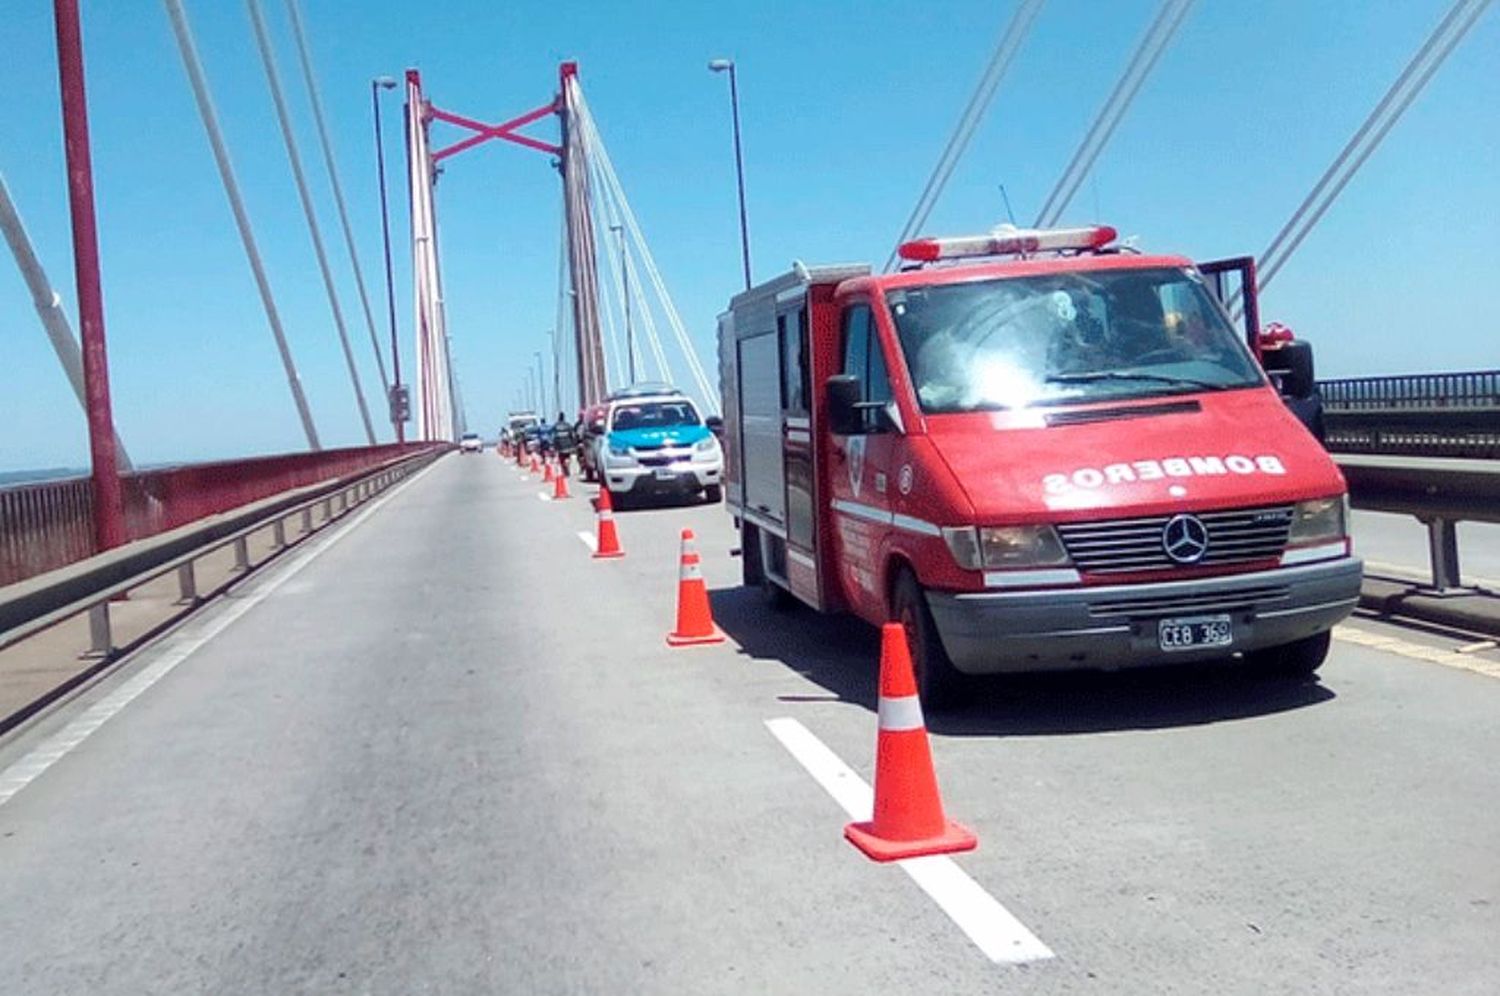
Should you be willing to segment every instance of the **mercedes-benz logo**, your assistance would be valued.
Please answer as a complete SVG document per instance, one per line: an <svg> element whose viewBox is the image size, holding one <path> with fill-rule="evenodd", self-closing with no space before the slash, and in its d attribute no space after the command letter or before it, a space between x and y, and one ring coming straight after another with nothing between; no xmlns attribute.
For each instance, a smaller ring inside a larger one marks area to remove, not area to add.
<svg viewBox="0 0 1500 996"><path fill-rule="evenodd" d="M1162 540L1164 551L1170 559L1179 564L1191 564L1201 560L1207 551L1209 544L1208 531L1200 519L1190 514L1180 514L1171 518L1163 527Z"/></svg>

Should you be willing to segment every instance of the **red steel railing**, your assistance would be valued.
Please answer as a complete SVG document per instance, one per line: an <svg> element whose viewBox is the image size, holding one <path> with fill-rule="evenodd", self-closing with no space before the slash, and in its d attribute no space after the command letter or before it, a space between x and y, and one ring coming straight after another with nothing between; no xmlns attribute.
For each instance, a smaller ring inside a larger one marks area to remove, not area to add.
<svg viewBox="0 0 1500 996"><path fill-rule="evenodd" d="M127 539L137 540L292 489L346 477L442 444L410 443L287 454L239 460L185 465L122 475ZM13 583L86 558L95 553L90 482L86 476L0 489L0 585Z"/></svg>

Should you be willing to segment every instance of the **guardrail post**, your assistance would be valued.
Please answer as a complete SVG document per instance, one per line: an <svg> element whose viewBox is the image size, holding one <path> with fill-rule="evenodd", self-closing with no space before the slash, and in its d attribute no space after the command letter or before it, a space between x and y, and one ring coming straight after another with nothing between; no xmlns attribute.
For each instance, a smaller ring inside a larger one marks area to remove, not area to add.
<svg viewBox="0 0 1500 996"><path fill-rule="evenodd" d="M285 520L278 518L273 525L273 533L274 543L277 549L286 548L287 542L285 527Z"/></svg>
<svg viewBox="0 0 1500 996"><path fill-rule="evenodd" d="M333 511L332 498L328 497L323 500L322 505L322 511L324 524L330 521L333 517Z"/></svg>
<svg viewBox="0 0 1500 996"><path fill-rule="evenodd" d="M108 601L101 601L89 609L90 648L83 656L93 658L104 658L109 656L113 649L110 618Z"/></svg>
<svg viewBox="0 0 1500 996"><path fill-rule="evenodd" d="M196 575L194 562L189 561L177 567L177 572L179 588L179 602L186 604L193 604L199 599L196 584Z"/></svg>
<svg viewBox="0 0 1500 996"><path fill-rule="evenodd" d="M1455 521L1440 517L1426 520L1434 589L1440 594L1462 588Z"/></svg>
<svg viewBox="0 0 1500 996"><path fill-rule="evenodd" d="M238 572L248 572L250 568L248 545L246 537L241 536L233 542L235 559L234 570Z"/></svg>
<svg viewBox="0 0 1500 996"><path fill-rule="evenodd" d="M313 528L313 519L311 506L303 509L301 513L301 529L304 534L308 534L312 532Z"/></svg>

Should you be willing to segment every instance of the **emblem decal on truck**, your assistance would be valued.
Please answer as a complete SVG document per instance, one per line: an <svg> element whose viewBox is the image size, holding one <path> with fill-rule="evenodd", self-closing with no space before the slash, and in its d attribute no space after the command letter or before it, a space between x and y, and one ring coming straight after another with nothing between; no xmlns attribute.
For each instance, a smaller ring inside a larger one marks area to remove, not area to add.
<svg viewBox="0 0 1500 996"><path fill-rule="evenodd" d="M860 496L864 465L866 437L862 436L853 436L848 439L847 448L850 486L853 494L856 498Z"/></svg>
<svg viewBox="0 0 1500 996"><path fill-rule="evenodd" d="M910 464L903 464L899 471L898 482L898 489L902 495L909 495L912 491L914 480L914 474Z"/></svg>
<svg viewBox="0 0 1500 996"><path fill-rule="evenodd" d="M1209 537L1207 529L1200 519L1191 514L1180 514L1170 518L1163 528L1162 539L1164 552L1175 562L1181 564L1191 564L1201 560L1206 553L1209 545Z"/></svg>
<svg viewBox="0 0 1500 996"><path fill-rule="evenodd" d="M1287 471L1280 457L1275 455L1248 456L1238 453L1225 456L1203 456L1169 457L1158 460L1140 460L1128 463L1117 463L1099 467L1082 467L1069 472L1046 474L1041 482L1048 495L1060 495L1075 490L1092 490L1103 486L1198 476L1249 475L1257 473L1283 477Z"/></svg>

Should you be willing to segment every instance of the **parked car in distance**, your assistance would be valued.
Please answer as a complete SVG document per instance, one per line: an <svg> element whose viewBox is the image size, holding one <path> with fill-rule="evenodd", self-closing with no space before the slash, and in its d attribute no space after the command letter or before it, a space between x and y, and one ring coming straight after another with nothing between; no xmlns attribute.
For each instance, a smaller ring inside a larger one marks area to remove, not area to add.
<svg viewBox="0 0 1500 996"><path fill-rule="evenodd" d="M471 432L462 434L459 447L461 453L480 453L483 449L483 443L479 434Z"/></svg>

